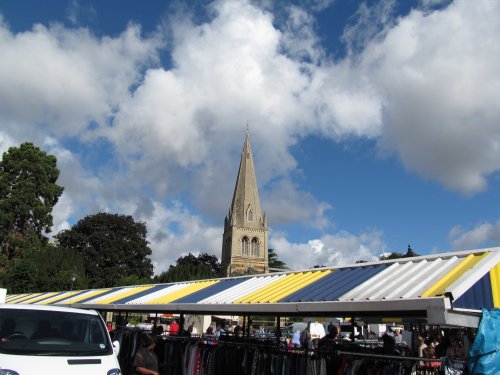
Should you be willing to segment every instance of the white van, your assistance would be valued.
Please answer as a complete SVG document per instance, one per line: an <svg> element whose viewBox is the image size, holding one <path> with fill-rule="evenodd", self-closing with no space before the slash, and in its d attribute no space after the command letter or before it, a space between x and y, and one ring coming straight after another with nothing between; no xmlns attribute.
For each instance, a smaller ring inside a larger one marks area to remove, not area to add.
<svg viewBox="0 0 500 375"><path fill-rule="evenodd" d="M0 375L59 374L85 375L92 374L115 375L121 374L117 357L119 348L111 343L110 337L102 317L95 311L61 307L37 305L0 304Z"/></svg>

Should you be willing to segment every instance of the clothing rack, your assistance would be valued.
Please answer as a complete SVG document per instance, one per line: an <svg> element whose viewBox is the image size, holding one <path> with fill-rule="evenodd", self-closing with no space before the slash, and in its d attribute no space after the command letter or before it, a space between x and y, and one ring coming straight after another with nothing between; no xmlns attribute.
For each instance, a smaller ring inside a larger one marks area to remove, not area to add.
<svg viewBox="0 0 500 375"><path fill-rule="evenodd" d="M444 362L444 360L440 358L434 358L416 357L396 356L380 354L375 354L355 352L341 351L340 350L336 353L340 355L353 356L358 356L366 358L379 359L394 361L410 361L421 362L419 361L426 362Z"/></svg>
<svg viewBox="0 0 500 375"><path fill-rule="evenodd" d="M340 368L348 369L354 366L379 369L387 367L393 371L396 367L405 374L415 373L420 374L440 374L449 367L446 358L427 358L370 353L365 352L368 348L359 345L360 352L344 350L338 346L330 348L308 350L301 348L295 348L282 345L276 345L276 341L251 338L225 338L209 343L202 337L174 336L163 337L165 342L169 342L173 345L178 344L176 352L169 352L171 362L169 374L192 374L191 370L199 366L208 366L217 374L225 375L238 373L242 373L256 366L258 373L267 373L272 370L280 373L286 369L293 375L309 373L315 373L321 368L334 373ZM341 347L355 349L353 344ZM238 368L241 363L245 363L246 367ZM246 360L248 355L242 351L248 351L250 360ZM221 355L224 359L220 363ZM198 344L198 349L193 348Z"/></svg>

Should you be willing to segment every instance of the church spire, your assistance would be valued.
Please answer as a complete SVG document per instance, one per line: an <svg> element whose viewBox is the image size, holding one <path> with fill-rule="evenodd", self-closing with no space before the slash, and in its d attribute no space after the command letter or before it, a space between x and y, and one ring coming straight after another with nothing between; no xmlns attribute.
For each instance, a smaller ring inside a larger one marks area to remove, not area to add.
<svg viewBox="0 0 500 375"><path fill-rule="evenodd" d="M257 273L268 272L268 266L267 245L268 239L267 218L261 214L260 202L248 127L247 123L246 134L231 205L225 223L223 238L222 265L228 275L234 274Z"/></svg>
<svg viewBox="0 0 500 375"><path fill-rule="evenodd" d="M262 220L258 190L249 134L247 125L246 135L241 157L239 169L230 210L232 214L230 220L233 225L258 228L262 227Z"/></svg>

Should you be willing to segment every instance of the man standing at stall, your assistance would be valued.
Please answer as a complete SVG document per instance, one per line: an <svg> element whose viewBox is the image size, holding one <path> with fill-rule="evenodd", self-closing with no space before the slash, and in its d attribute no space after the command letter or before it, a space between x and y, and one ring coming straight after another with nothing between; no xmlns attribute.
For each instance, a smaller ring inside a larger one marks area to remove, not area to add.
<svg viewBox="0 0 500 375"><path fill-rule="evenodd" d="M171 322L169 335L177 335L179 331L179 325L175 319Z"/></svg>

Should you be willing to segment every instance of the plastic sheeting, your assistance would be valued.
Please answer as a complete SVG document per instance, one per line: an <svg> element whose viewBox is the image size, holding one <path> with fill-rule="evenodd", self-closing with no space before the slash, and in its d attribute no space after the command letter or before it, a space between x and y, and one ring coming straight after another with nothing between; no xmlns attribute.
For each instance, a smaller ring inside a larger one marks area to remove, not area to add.
<svg viewBox="0 0 500 375"><path fill-rule="evenodd" d="M483 315L478 330L477 335L469 354L468 366L470 374L476 374L493 375L500 374L500 309L494 309L488 310L484 308L482 310Z"/></svg>

